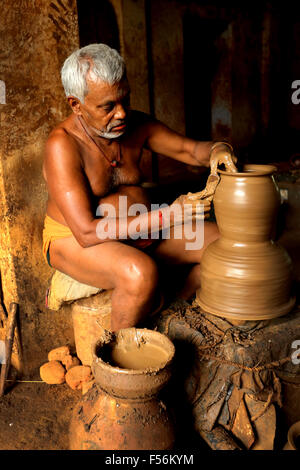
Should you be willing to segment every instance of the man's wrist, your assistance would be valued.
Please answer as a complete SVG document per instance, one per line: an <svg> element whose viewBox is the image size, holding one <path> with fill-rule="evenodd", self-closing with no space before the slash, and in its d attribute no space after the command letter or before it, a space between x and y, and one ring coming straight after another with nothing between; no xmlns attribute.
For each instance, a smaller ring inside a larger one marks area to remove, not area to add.
<svg viewBox="0 0 300 470"><path fill-rule="evenodd" d="M161 210L159 210L159 225L160 229L163 229L164 225L163 216L163 214Z"/></svg>
<svg viewBox="0 0 300 470"><path fill-rule="evenodd" d="M174 216L174 212L175 211L171 210L170 206L167 206L158 211L160 212L159 219L162 220L162 229L166 229L172 227L174 224L175 217Z"/></svg>
<svg viewBox="0 0 300 470"><path fill-rule="evenodd" d="M201 165L205 166L209 166L209 160L211 145L214 142L208 141L204 142L200 141L196 141L193 148L192 154L191 154L194 159ZM197 148L200 147L200 150Z"/></svg>

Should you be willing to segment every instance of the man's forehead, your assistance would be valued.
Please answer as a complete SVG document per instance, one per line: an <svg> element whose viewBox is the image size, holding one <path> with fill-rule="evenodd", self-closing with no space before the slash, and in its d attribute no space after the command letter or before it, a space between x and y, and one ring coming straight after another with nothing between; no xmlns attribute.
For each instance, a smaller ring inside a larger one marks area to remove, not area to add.
<svg viewBox="0 0 300 470"><path fill-rule="evenodd" d="M91 97L96 95L103 98L114 98L122 96L128 93L130 89L128 81L126 77L119 82L112 85L107 83L96 77L91 76L87 75L86 80L88 90L88 94L86 95Z"/></svg>

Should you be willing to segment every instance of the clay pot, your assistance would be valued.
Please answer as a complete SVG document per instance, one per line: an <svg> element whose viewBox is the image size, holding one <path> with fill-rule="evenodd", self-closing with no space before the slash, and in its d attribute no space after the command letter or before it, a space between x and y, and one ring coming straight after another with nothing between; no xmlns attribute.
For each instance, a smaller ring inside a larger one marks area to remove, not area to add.
<svg viewBox="0 0 300 470"><path fill-rule="evenodd" d="M300 450L300 421L298 421L291 426L288 432L288 440L283 449L284 450Z"/></svg>
<svg viewBox="0 0 300 470"><path fill-rule="evenodd" d="M171 365L175 350L173 343L164 335L158 332L145 329L128 328L119 331L114 340L105 345L100 341L93 347L93 358L92 369L96 384L83 398L74 409L70 429L70 450L164 450L173 448L175 438L174 425L173 420L164 402L159 398L158 394L168 381L171 375ZM143 348L147 344L153 346L157 351L161 350L161 359L159 354L150 354L152 361L154 355L157 359L150 367L146 365L142 369L143 360L139 361L135 368L125 368L115 365L113 353L123 351L126 357L127 351L132 352L135 347L135 356L143 355Z"/></svg>
<svg viewBox="0 0 300 470"><path fill-rule="evenodd" d="M246 165L241 173L231 173L220 170L221 179L216 189L213 201L217 223L220 233L220 238L208 246L203 255L201 263L201 286L196 295L196 301L204 311L218 316L240 321L247 320L263 320L275 318L288 313L293 307L295 300L290 294L292 267L291 261L286 251L271 239L275 224L277 212L280 204L280 194L272 175L276 167L269 165Z"/></svg>

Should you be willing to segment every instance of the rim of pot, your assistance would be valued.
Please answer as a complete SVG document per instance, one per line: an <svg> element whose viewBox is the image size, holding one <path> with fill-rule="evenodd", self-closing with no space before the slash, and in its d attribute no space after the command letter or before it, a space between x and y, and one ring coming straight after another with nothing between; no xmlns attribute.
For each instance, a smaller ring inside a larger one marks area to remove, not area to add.
<svg viewBox="0 0 300 470"><path fill-rule="evenodd" d="M230 172L223 170L217 169L218 173L224 175L236 177L245 176L249 177L262 176L268 175L272 174L277 171L277 167L273 165L262 164L247 164L242 168L245 170L249 170L251 171L234 172Z"/></svg>
<svg viewBox="0 0 300 470"><path fill-rule="evenodd" d="M102 341L100 340L95 343L92 348L93 363L100 366L108 371L117 372L126 375L145 375L153 373L158 373L163 370L169 365L170 365L174 357L175 351L175 347L171 340L165 335L159 332L152 330L147 330L152 332L156 336L163 337L165 342L170 350L167 360L163 364L158 367L147 368L141 369L127 369L115 366L112 365L106 362L100 357L96 353L97 349L100 345L105 346L111 344L109 343L102 344ZM135 329L142 331L146 329L137 328ZM115 342L112 339L111 343Z"/></svg>
<svg viewBox="0 0 300 470"><path fill-rule="evenodd" d="M295 442L296 436L297 438L300 434L300 421L296 421L289 429L288 434L288 441L290 445L294 448L296 448Z"/></svg>

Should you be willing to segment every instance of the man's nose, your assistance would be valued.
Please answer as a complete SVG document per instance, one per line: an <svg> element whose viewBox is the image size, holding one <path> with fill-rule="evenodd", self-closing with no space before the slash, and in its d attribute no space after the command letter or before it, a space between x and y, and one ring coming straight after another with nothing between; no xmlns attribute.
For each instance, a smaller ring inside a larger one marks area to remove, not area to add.
<svg viewBox="0 0 300 470"><path fill-rule="evenodd" d="M117 106L116 113L115 111L114 118L120 120L121 120L125 119L126 115L126 111L122 104L119 103Z"/></svg>

